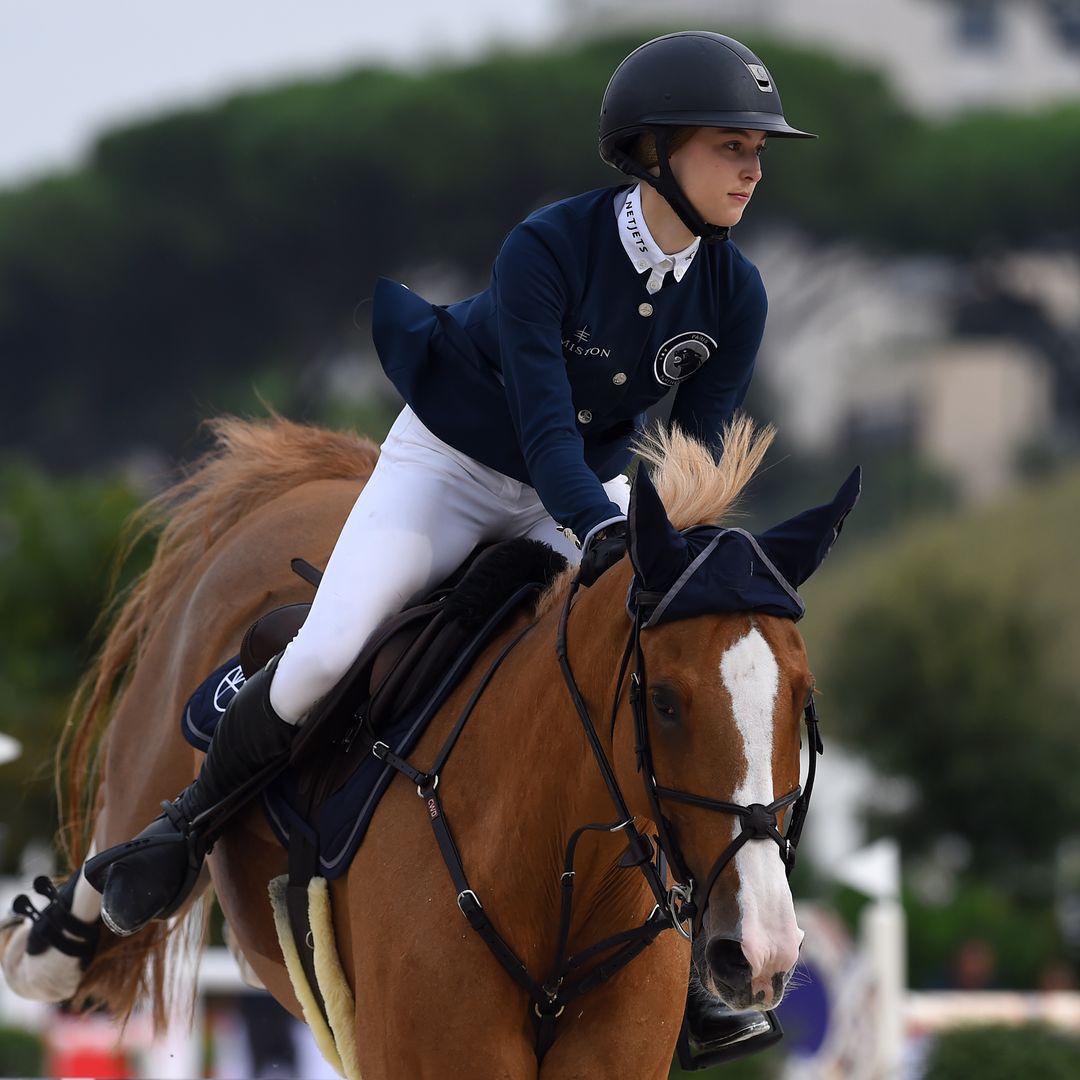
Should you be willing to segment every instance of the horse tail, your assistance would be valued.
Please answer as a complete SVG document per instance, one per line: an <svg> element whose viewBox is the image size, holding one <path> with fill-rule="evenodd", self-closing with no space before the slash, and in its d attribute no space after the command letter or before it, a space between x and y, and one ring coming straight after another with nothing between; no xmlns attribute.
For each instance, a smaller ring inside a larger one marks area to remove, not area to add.
<svg viewBox="0 0 1080 1080"><path fill-rule="evenodd" d="M370 439L293 423L273 413L259 422L223 417L207 422L214 444L179 481L145 504L129 521L114 566L110 600L98 623L108 627L103 646L77 687L57 751L55 779L60 822L58 844L74 869L86 858L99 805L101 752L107 727L164 606L171 601L194 566L238 522L255 509L302 483L320 479L366 479L374 467L379 451ZM166 985L169 946L185 920L174 920L170 927L158 922L128 939L105 935L80 987L79 998L105 1004L125 1023L140 998L152 998L155 1025L163 1025L167 1016ZM156 534L158 539L150 565L126 590L118 590L116 581L135 549Z"/></svg>

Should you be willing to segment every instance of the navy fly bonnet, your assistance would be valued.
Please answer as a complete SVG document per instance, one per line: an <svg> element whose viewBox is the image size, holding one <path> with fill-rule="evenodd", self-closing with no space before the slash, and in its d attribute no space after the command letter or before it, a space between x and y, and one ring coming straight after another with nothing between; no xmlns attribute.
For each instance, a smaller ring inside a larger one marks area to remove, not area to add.
<svg viewBox="0 0 1080 1080"><path fill-rule="evenodd" d="M644 628L699 615L727 612L753 611L800 620L806 608L797 591L827 556L861 492L861 468L854 469L831 502L806 511L756 536L743 529L701 525L679 532L671 524L646 468L637 470L630 501L629 516L631 538L630 553L635 572L626 602L631 614L641 604Z"/></svg>

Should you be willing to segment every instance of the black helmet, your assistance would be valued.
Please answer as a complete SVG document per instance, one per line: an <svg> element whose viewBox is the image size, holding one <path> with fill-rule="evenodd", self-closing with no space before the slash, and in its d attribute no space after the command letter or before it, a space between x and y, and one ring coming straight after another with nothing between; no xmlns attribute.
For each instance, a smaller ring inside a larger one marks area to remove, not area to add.
<svg viewBox="0 0 1080 1080"><path fill-rule="evenodd" d="M726 240L728 229L704 221L683 193L668 166L668 142L671 128L689 126L745 128L765 131L772 137L817 138L786 123L776 85L759 57L735 39L707 31L685 31L661 36L642 45L623 60L610 79L600 108L599 151L604 161L655 186L691 231L707 240ZM630 156L629 149L642 132L652 132L656 139L660 176L654 176Z"/></svg>

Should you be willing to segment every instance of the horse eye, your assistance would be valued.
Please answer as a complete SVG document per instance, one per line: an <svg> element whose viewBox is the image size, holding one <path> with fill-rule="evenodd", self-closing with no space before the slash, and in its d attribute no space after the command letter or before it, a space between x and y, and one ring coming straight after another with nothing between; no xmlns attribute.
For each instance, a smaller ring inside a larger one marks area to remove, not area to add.
<svg viewBox="0 0 1080 1080"><path fill-rule="evenodd" d="M651 692L651 699L653 707L657 713L667 719L677 719L679 714L679 703L676 694L670 689L666 687L654 687Z"/></svg>

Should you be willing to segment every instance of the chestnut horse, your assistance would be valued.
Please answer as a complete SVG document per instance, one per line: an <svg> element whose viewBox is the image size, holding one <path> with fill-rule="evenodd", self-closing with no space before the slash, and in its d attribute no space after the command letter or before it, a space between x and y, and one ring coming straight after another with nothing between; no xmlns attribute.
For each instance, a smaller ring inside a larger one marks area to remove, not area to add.
<svg viewBox="0 0 1080 1080"><path fill-rule="evenodd" d="M235 653L247 625L273 607L310 599L310 589L289 570L293 555L322 565L378 453L371 442L273 418L262 422L216 421L217 448L182 482L153 503L144 527L162 528L153 564L121 604L97 664L87 676L66 733L64 829L72 866L81 866L91 843L100 851L137 833L194 776L201 757L180 737L179 716L186 698L211 670ZM529 999L464 920L416 789L399 778L389 787L347 875L330 884L333 919L344 974L355 999L355 1031L363 1080L402 1077L666 1078L685 1005L692 946L677 933L662 933L639 957L565 1010L549 1052L538 1062ZM546 978L557 944L563 852L568 837L580 824L613 820L612 802L560 671L555 639L570 574L504 628L436 717L411 757L419 764L432 760L492 656L527 623L533 627L497 670L443 770L439 791L472 886L503 937L537 980ZM730 610L666 623L645 632L653 770L662 783L715 799L768 804L800 783L800 724L813 681L793 618ZM776 1006L802 943L782 862L773 843L744 846L714 878L692 950L701 990L737 1008ZM638 828L650 833L653 812L638 773L633 717L616 671L628 636L627 593L635 569L628 557L574 597L566 641L577 684ZM286 871L286 856L254 804L231 823L208 860L214 889L236 941L254 972L286 1010L302 1014L281 958L266 883ZM645 449L673 531L720 520L756 469L773 435L741 419L729 430L722 461L677 432ZM140 999L153 1000L157 1018L166 1016L172 948L206 905L192 904L169 925L155 923L128 939L104 933L77 992L125 1017ZM656 902L642 874L619 866L627 845L621 834L588 833L578 848L571 952L647 920ZM674 801L664 807L687 865L700 882L739 831L738 819Z"/></svg>

